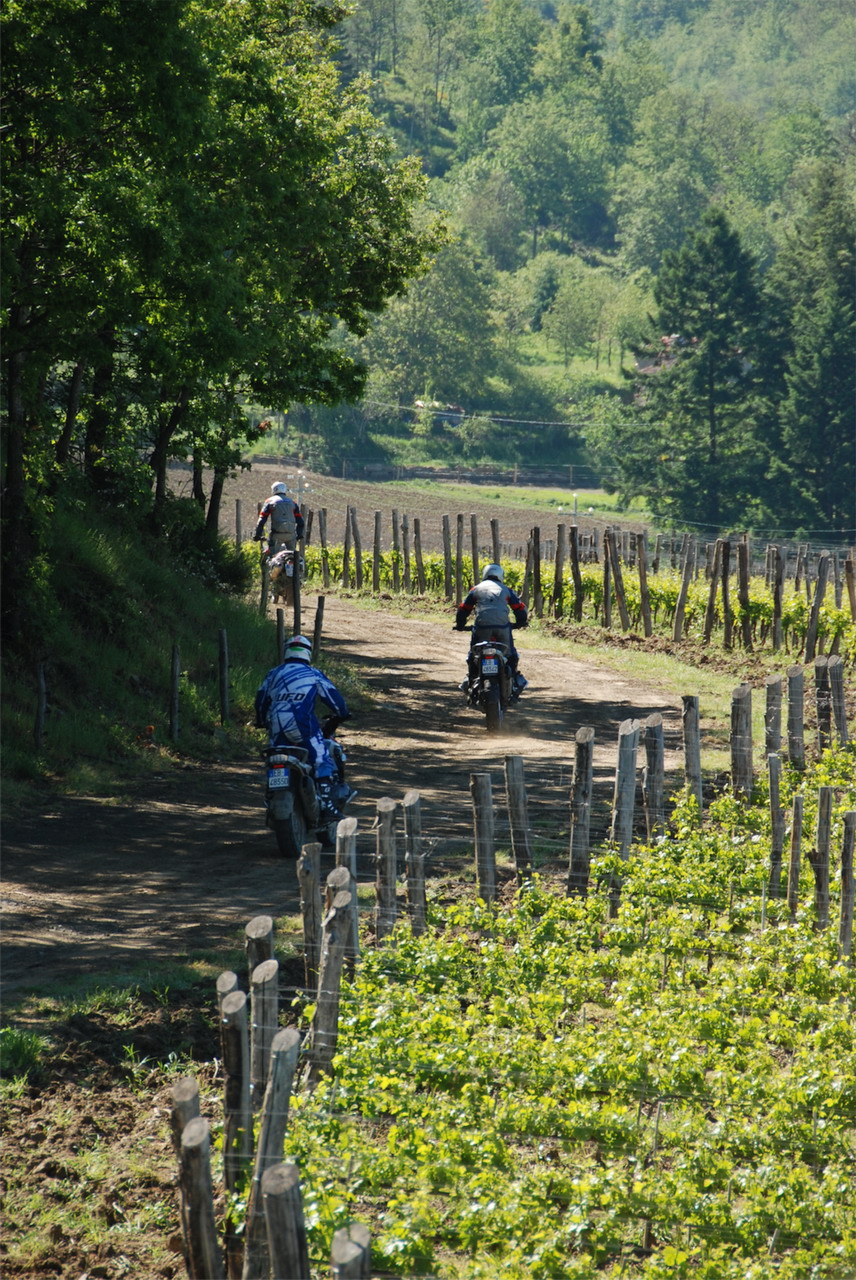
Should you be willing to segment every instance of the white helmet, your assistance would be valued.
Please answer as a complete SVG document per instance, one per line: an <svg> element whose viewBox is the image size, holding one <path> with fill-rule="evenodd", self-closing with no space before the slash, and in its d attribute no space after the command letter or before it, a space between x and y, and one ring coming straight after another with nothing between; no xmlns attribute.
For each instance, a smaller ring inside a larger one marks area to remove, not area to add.
<svg viewBox="0 0 856 1280"><path fill-rule="evenodd" d="M284 653L284 660L290 659L302 661L308 663L310 662L312 650L312 643L304 635L296 635L286 642Z"/></svg>
<svg viewBox="0 0 856 1280"><path fill-rule="evenodd" d="M287 494L287 486L282 482L274 482L271 486L271 494Z"/></svg>
<svg viewBox="0 0 856 1280"><path fill-rule="evenodd" d="M501 565L493 563L486 566L483 572L483 580L490 578L494 579L502 583L504 582L504 572Z"/></svg>

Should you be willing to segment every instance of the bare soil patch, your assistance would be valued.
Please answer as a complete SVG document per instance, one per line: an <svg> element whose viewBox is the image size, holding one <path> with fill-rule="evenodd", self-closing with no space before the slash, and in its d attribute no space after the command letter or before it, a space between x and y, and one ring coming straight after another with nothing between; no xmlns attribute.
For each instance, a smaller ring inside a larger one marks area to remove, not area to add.
<svg viewBox="0 0 856 1280"><path fill-rule="evenodd" d="M264 828L259 764L247 762L193 767L131 787L123 802L89 797L51 798L42 811L13 817L5 823L3 891L3 988L5 993L142 962L179 960L190 953L235 945L245 922L260 912L280 916L299 909L294 865L276 856L273 838ZM658 691L538 647L533 635L518 633L522 668L530 685L499 736L488 736L481 715L467 707L457 686L463 675L467 638L443 623L361 608L348 600L326 597L323 641L327 652L355 663L375 700L372 707L339 730L349 759L349 777L360 793L351 810L360 822L359 852L366 877L371 878L375 805L382 796L400 799L410 787L422 792L423 828L437 857L461 859L470 836L469 774L488 769L501 790L505 755L520 754L525 760L532 827L555 843L554 857L561 861L576 729L587 723L595 727L601 823L606 820L619 724L623 719L662 712L673 752L679 744L680 713ZM308 616L316 604L311 594L305 601Z"/></svg>

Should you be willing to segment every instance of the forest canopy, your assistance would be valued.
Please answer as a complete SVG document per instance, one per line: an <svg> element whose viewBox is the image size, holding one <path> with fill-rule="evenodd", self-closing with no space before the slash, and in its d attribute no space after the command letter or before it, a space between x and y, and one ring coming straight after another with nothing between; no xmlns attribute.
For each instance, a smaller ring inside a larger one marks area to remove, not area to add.
<svg viewBox="0 0 856 1280"><path fill-rule="evenodd" d="M223 482L274 419L288 422L276 445L314 462L465 458L471 462L586 462L624 500L642 494L662 521L714 531L739 521L775 535L854 540L856 17L850 4L801 0L602 0L355 0L352 4L286 0L9 0L4 9L3 368L4 619L9 627L46 546L52 511L72 491L138 510L154 530L169 524L168 463L191 458L199 516L215 537Z"/></svg>

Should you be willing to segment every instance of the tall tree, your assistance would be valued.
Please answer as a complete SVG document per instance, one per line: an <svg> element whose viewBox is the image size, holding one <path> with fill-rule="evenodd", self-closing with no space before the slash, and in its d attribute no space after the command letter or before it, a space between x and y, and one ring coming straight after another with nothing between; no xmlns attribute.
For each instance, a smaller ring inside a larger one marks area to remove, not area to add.
<svg viewBox="0 0 856 1280"><path fill-rule="evenodd" d="M847 186L843 166L827 160L814 168L806 187L801 211L780 254L767 286L768 304L779 337L781 385L771 440L770 470L774 481L770 495L769 519L851 541L856 531L856 205Z"/></svg>
<svg viewBox="0 0 856 1280"><path fill-rule="evenodd" d="M417 161L395 163L359 84L343 90L330 54L329 32L345 10L307 0L265 0L265 4L227 5L211 0L44 0L38 6L11 0L6 9L3 148L5 157L3 270L6 293L4 352L8 413L4 422L4 618L10 626L21 601L49 465L69 466L77 417L84 418L87 468L92 480L129 468L147 445L155 473L155 510L165 497L165 467L176 439L228 387L283 405L296 396L330 401L359 392L365 372L349 350L330 339L338 331L364 332L371 314L422 270L437 239L432 227L416 227L413 211L425 188ZM80 414L56 402L55 389L72 386Z"/></svg>
<svg viewBox="0 0 856 1280"><path fill-rule="evenodd" d="M654 343L664 335L671 339L667 365L641 379L636 387L648 436L644 474L638 475L639 492L646 492L658 513L683 523L700 524L716 531L735 519L746 519L746 504L753 495L757 457L752 418L760 317L758 292L753 265L723 213L712 209L703 218L698 233L677 252L667 253L654 290L657 307Z"/></svg>

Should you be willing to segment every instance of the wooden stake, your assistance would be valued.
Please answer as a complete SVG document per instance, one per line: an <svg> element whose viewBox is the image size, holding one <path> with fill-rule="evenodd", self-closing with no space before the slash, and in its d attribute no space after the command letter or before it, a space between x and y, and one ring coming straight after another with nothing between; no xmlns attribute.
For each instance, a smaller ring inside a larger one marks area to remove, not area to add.
<svg viewBox="0 0 856 1280"><path fill-rule="evenodd" d="M529 841L529 831L528 808L524 774L524 765L523 758L517 754L504 757L506 790L509 815L512 849L517 873L518 883L522 882L532 865L532 859Z"/></svg>
<svg viewBox="0 0 856 1280"><path fill-rule="evenodd" d="M567 886L567 894L587 895L590 865L590 829L593 783L593 766L594 728L586 726L579 729L575 736L575 757L571 798L569 867Z"/></svg>
<svg viewBox="0 0 856 1280"><path fill-rule="evenodd" d="M489 773L471 773L470 778L470 789L473 807L474 831L478 896L488 904L494 903L496 895L496 871L494 837L494 820L491 777Z"/></svg>

